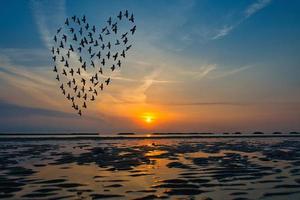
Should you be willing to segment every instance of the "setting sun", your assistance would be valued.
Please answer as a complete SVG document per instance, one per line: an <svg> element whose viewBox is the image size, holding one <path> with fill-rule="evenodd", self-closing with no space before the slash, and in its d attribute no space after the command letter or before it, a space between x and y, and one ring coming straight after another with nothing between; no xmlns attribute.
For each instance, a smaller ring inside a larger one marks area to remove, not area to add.
<svg viewBox="0 0 300 200"><path fill-rule="evenodd" d="M153 119L152 116L147 116L145 119L146 122L148 123L152 123Z"/></svg>
<svg viewBox="0 0 300 200"><path fill-rule="evenodd" d="M153 122L155 118L154 115L149 113L145 113L142 117L143 121L147 123L148 124L154 123Z"/></svg>

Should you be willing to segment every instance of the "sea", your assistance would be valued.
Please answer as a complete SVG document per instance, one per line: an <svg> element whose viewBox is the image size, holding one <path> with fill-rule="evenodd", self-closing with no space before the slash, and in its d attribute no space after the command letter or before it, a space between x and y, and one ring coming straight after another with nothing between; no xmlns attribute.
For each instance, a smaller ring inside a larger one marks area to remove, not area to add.
<svg viewBox="0 0 300 200"><path fill-rule="evenodd" d="M198 134L193 133L185 134L176 133L164 134L150 134L138 135L132 134L106 135L77 133L79 134L0 134L0 199L37 199L41 200L74 199L133 199L137 200L162 199L217 200L254 200L258 199L273 200L295 200L300 199L300 135L292 134Z"/></svg>

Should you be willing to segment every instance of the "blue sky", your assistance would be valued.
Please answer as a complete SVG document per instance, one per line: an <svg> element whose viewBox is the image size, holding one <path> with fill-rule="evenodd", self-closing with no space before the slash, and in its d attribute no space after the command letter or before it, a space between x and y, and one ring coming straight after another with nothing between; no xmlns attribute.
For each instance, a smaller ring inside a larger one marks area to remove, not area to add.
<svg viewBox="0 0 300 200"><path fill-rule="evenodd" d="M299 55L300 49L300 2L296 0L238 0L215 1L204 0L192 1L165 0L157 1L144 0L112 1L33 1L0 1L0 12L0 85L0 106L3 111L0 115L0 132L94 131L107 132L135 131L139 132L158 131L253 131L257 130L268 131L291 131L300 129L300 78ZM91 23L103 26L108 16L116 15L119 11L127 9L135 13L138 30L135 38L133 50L124 64L124 68L113 76L115 81L110 89L105 91L102 98L93 104L84 117L72 116L73 112L68 103L59 92L52 70L52 63L50 51L53 36L66 17L85 14ZM145 113L153 113L157 122L150 126L144 125L139 118Z"/></svg>

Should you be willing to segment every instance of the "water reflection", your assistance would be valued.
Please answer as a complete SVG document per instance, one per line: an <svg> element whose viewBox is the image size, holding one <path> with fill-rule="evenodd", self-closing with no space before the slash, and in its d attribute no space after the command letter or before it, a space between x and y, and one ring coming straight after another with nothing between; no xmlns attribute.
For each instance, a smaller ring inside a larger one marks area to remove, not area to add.
<svg viewBox="0 0 300 200"><path fill-rule="evenodd" d="M191 199L287 199L296 199L300 197L300 141L260 139L221 139L149 140L114 140L108 141L81 140L63 141L57 140L17 142L0 142L0 198L7 199L100 199L104 198L119 199L172 199L176 198Z"/></svg>

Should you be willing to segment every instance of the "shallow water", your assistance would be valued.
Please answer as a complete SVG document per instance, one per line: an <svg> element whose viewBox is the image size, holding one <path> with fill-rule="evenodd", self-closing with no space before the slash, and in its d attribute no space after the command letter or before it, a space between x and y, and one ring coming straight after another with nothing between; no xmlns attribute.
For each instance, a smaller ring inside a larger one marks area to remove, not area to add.
<svg viewBox="0 0 300 200"><path fill-rule="evenodd" d="M147 139L125 140L92 140L88 139L68 140L9 140L0 142L0 198L5 199L223 199L233 199L237 200L248 199L300 199L300 138L290 138L286 139L278 138L220 138L202 139L190 138L188 139L161 139L153 140Z"/></svg>

